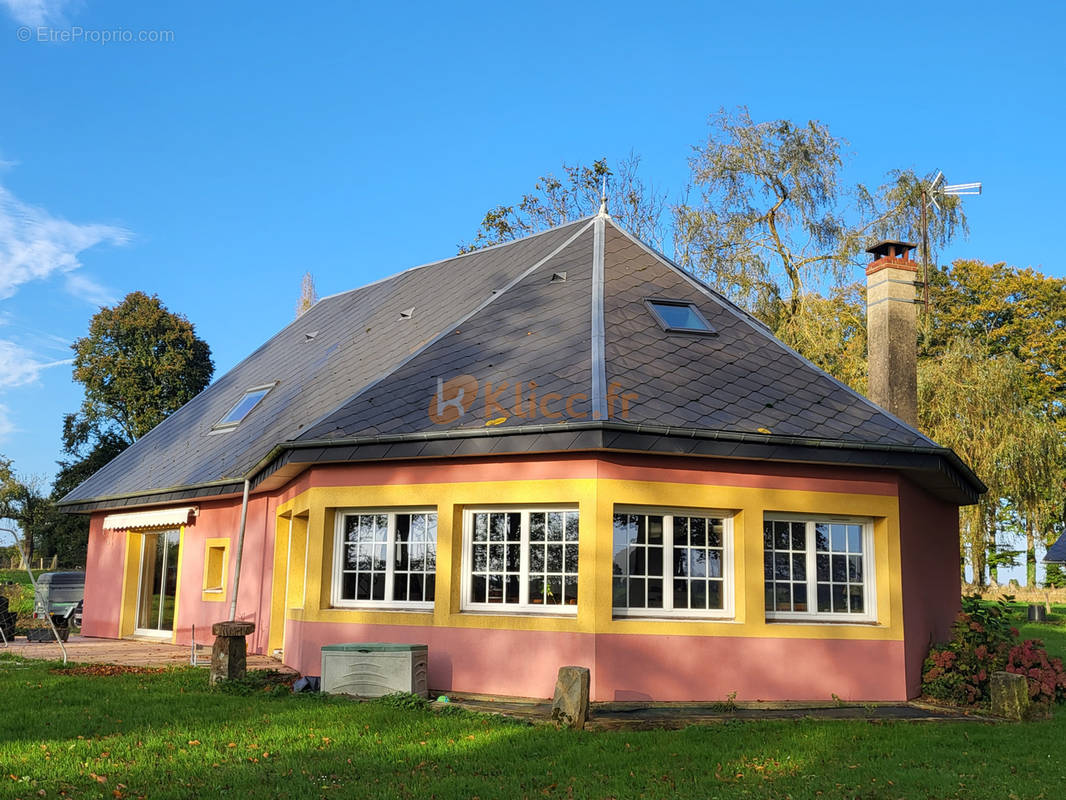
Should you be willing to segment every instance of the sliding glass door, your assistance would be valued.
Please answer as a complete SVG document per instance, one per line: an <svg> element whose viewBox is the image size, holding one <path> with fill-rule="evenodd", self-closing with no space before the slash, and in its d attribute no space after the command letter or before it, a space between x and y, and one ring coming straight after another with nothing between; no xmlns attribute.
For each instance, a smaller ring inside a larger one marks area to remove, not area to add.
<svg viewBox="0 0 1066 800"><path fill-rule="evenodd" d="M137 633L155 635L173 632L174 615L177 585L177 570L180 535L178 530L143 533L137 619Z"/></svg>

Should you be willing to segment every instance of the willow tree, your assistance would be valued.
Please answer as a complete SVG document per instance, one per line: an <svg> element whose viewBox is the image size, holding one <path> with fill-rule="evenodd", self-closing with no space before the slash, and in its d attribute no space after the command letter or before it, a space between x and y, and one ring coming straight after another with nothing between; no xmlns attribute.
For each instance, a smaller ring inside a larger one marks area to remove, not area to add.
<svg viewBox="0 0 1066 800"><path fill-rule="evenodd" d="M950 342L939 357L923 359L919 365L919 419L922 430L937 442L954 450L990 488L977 504L961 509L961 534L963 547L976 584L985 586L986 572L996 579L994 554L998 551L997 534L1012 506L1034 514L1033 496L1038 487L1046 487L1059 478L1061 438L1054 423L1043 408L1019 390L1026 380L1026 367L1011 354L992 355L986 345L961 337Z"/></svg>
<svg viewBox="0 0 1066 800"><path fill-rule="evenodd" d="M607 192L607 206L611 215L632 234L662 250L664 239L663 219L666 208L666 195L655 190L639 173L640 157L631 153L612 168L604 158L593 161L590 165L563 165L561 175L550 172L537 179L533 192L525 193L517 204L499 205L486 212L472 243L460 244L458 252L462 253L512 240L594 214L600 207L604 186Z"/></svg>
<svg viewBox="0 0 1066 800"><path fill-rule="evenodd" d="M807 299L825 295L829 287L849 283L864 259L863 250L873 239L909 237L916 234L921 212L923 179L909 169L889 172L883 185L872 190L862 184L846 185L842 178L847 143L831 133L827 126L814 120L799 124L789 120L754 121L745 107L732 112L720 111L711 118L708 138L691 159L693 199L673 209L679 261L761 318L785 341L799 346L801 317L808 310ZM942 246L967 225L958 197L948 197L929 213L929 239L933 246Z"/></svg>

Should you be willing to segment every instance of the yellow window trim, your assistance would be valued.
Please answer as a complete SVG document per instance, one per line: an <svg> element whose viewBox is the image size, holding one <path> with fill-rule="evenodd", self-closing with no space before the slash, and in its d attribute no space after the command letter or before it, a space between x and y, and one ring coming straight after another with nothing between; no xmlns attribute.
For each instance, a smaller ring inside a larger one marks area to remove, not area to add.
<svg viewBox="0 0 1066 800"><path fill-rule="evenodd" d="M226 588L228 573L228 559L230 539L225 537L204 539L204 547L202 596L202 602L226 602Z"/></svg>

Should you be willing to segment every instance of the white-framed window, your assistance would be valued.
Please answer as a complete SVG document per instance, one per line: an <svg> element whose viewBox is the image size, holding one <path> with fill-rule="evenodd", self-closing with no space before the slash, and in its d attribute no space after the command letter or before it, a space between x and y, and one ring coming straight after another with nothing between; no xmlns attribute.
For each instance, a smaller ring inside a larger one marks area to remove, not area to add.
<svg viewBox="0 0 1066 800"><path fill-rule="evenodd" d="M822 516L767 514L764 518L764 574L766 619L865 622L876 620L873 554L873 524L869 519Z"/></svg>
<svg viewBox="0 0 1066 800"><path fill-rule="evenodd" d="M434 509L345 509L337 511L333 559L332 604L337 607L389 607L432 610L435 593L437 513Z"/></svg>
<svg viewBox="0 0 1066 800"><path fill-rule="evenodd" d="M579 511L574 508L473 508L464 511L464 563L462 593L464 610L576 614L578 599L578 561Z"/></svg>
<svg viewBox="0 0 1066 800"><path fill-rule="evenodd" d="M705 510L619 508L613 514L613 612L615 616L664 616L728 618L733 616L733 533L732 516L725 512Z"/></svg>

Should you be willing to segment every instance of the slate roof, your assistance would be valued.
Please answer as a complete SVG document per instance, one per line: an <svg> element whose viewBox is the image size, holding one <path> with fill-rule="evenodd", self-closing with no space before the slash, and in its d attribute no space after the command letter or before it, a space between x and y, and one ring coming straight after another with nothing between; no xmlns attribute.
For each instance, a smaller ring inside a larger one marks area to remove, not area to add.
<svg viewBox="0 0 1066 800"><path fill-rule="evenodd" d="M1043 560L1046 563L1055 563L1066 564L1066 534L1063 534L1053 545L1049 547Z"/></svg>
<svg viewBox="0 0 1066 800"><path fill-rule="evenodd" d="M620 228L607 215L597 215L524 239L419 267L344 294L325 298L67 496L62 502L73 511L236 492L246 477L256 486L312 462L583 449L617 449L845 463L903 469L936 493L967 503L985 488L959 458L821 371L774 338L760 323ZM649 297L693 303L716 330L713 336L665 332L645 306ZM247 389L277 381L276 387L233 432L219 434L210 429ZM442 423L434 397L461 376L475 400L463 414Z"/></svg>

